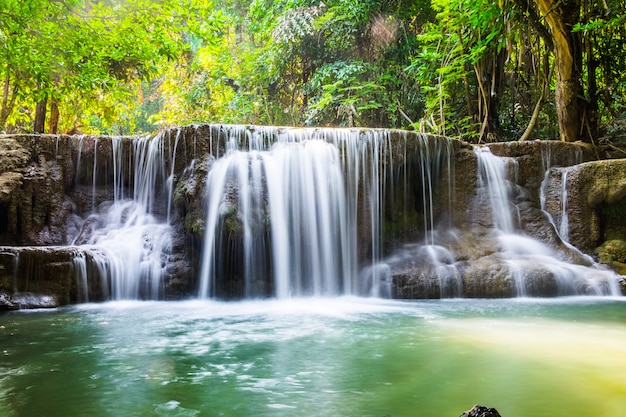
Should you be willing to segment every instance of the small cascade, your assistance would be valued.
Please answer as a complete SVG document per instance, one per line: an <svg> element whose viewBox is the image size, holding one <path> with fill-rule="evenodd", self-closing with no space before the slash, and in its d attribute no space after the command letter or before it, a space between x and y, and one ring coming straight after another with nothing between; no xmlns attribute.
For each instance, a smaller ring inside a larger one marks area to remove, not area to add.
<svg viewBox="0 0 626 417"><path fill-rule="evenodd" d="M511 234L514 230L514 221L512 213L511 192L511 182L508 174L510 171L509 167L512 165L514 173L516 168L514 159L508 158L504 158L493 155L489 149L485 147L475 147L474 151L477 156L478 170L478 189L480 193L486 194L486 198L489 202L494 227L506 234Z"/></svg>
<svg viewBox="0 0 626 417"><path fill-rule="evenodd" d="M94 212L96 208L96 193L97 179L98 165L97 167L98 155L97 151L98 149L98 140L97 137L94 141L94 147L93 152L94 154L93 158L92 181L92 192L91 211Z"/></svg>
<svg viewBox="0 0 626 417"><path fill-rule="evenodd" d="M113 200L101 203L84 221L81 230L71 244L93 249L97 255L100 273L110 297L116 299L159 298L161 291L161 280L171 246L171 230L168 218L169 203L161 195L171 196L171 191L162 188L171 188L170 173L165 171L164 148L162 137L151 138L147 137L133 139L132 154L126 154L121 138L112 138L113 161ZM129 189L124 178L126 172L132 172L133 187ZM97 152L94 148L94 183ZM76 259L77 268L81 269L80 260Z"/></svg>
<svg viewBox="0 0 626 417"><path fill-rule="evenodd" d="M549 217L552 224L562 240L567 243L569 243L569 225L568 202L568 193L567 168L553 168L545 173L540 190L541 194L540 196L541 208L546 214ZM559 191L557 194L558 210L555 210L554 215L551 214L551 210L548 209L546 199L546 188L551 180L553 182L556 177L560 183Z"/></svg>
<svg viewBox="0 0 626 417"><path fill-rule="evenodd" d="M567 168L557 167L552 168L552 163L553 157L550 146L546 143L542 143L541 153L544 176L540 189L540 201L541 209L547 214L560 237L565 243L569 243L569 231L568 198L568 191ZM552 176L558 176L561 186L559 196L559 207L557 213L554 217L550 214L551 210L548 210L546 206L546 188ZM583 156L581 148L576 147L570 148L568 158L569 160L567 165L577 165L583 162Z"/></svg>
<svg viewBox="0 0 626 417"><path fill-rule="evenodd" d="M493 221L502 257L508 266L510 274L514 280L517 296L526 296L538 293L547 293L555 295L619 295L616 276L613 272L601 268L581 253L580 258L586 260L585 265L574 264L562 253L533 238L520 234L513 215L514 211L511 196L515 183L509 179L507 166L509 158L496 157L485 149L476 149L479 169L479 183L478 194L487 196L493 217ZM576 250L568 246L572 250Z"/></svg>
<svg viewBox="0 0 626 417"><path fill-rule="evenodd" d="M557 230L561 238L565 241L569 241L569 221L567 199L568 198L567 193L567 171L565 170L562 177L561 199L561 208L560 212L561 218L559 224L559 226Z"/></svg>
<svg viewBox="0 0 626 417"><path fill-rule="evenodd" d="M89 278L87 270L87 262L86 257L84 252L77 251L77 253L72 258L72 265L75 277L76 283L76 298L78 302L84 303L89 301L89 284L88 282Z"/></svg>

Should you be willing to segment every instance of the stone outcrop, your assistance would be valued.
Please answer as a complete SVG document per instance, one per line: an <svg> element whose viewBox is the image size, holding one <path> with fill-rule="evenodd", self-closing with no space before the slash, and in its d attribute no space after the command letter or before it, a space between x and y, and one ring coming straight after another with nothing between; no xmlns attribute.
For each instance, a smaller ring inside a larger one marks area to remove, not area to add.
<svg viewBox="0 0 626 417"><path fill-rule="evenodd" d="M515 183L528 191L530 200L537 206L540 202L540 188L546 171L551 168L572 166L587 161L596 159L595 151L581 143L574 143L558 141L527 141L525 142L505 142L489 144L489 148L493 154L498 156L512 158L517 166Z"/></svg>
<svg viewBox="0 0 626 417"><path fill-rule="evenodd" d="M0 289L12 291L11 296L15 304L20 304L32 306L39 304L34 299L46 296L50 297L44 304L49 307L61 305L82 300L76 291L80 291L81 282L77 282L78 272L74 263L77 249L70 247L47 247L0 247ZM90 285L96 286L99 281L96 277ZM95 295L96 291L92 291L94 295L94 300L99 300Z"/></svg>
<svg viewBox="0 0 626 417"><path fill-rule="evenodd" d="M24 174L30 158L28 150L22 147L14 138L8 137L0 140L0 236L5 236L5 240L16 236L17 205L20 199L19 191L23 183Z"/></svg>
<svg viewBox="0 0 626 417"><path fill-rule="evenodd" d="M11 294L5 290L1 291L0 292L0 313L8 311L15 310L19 309L19 306L14 299L13 299Z"/></svg>

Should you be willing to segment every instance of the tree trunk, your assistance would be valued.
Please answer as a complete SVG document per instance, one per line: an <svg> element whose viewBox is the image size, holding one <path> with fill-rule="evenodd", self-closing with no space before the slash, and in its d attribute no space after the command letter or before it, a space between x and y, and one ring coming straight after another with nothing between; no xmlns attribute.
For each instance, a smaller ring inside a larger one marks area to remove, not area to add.
<svg viewBox="0 0 626 417"><path fill-rule="evenodd" d="M549 90L549 86L552 76L552 72L549 67L549 54L546 50L542 58L543 64L539 67L543 69L543 78L541 86L540 96L535 106L529 122L525 131L519 139L519 141L524 141L529 140L534 129L538 122L541 109L545 101L546 96ZM537 72L538 74L541 70L540 68ZM539 53L541 53L540 49Z"/></svg>
<svg viewBox="0 0 626 417"><path fill-rule="evenodd" d="M47 104L47 98L45 95L37 104L35 113L34 132L37 133L45 133L45 123Z"/></svg>
<svg viewBox="0 0 626 417"><path fill-rule="evenodd" d="M493 49L490 54L486 54L478 63L474 64L474 69L478 84L479 119L483 120L479 134L479 142L481 142L486 138L488 142L498 140L501 133L501 129L499 117L499 103L503 85L504 63L506 59L506 51L503 49L499 51Z"/></svg>
<svg viewBox="0 0 626 417"><path fill-rule="evenodd" d="M578 22L581 6L580 0L535 0L541 14L545 19L550 29L553 41L555 57L556 83L556 107L559 123L560 137L561 141L590 140L586 135L588 129L583 129L583 123L586 107L586 103L584 99L581 76L582 68L582 56L581 43L579 37L571 31L574 24Z"/></svg>
<svg viewBox="0 0 626 417"><path fill-rule="evenodd" d="M9 116L12 112L17 97L18 89L18 83L14 82L11 90L11 78L8 68L6 75L3 88L2 101L0 113L0 129L6 129L6 123Z"/></svg>
<svg viewBox="0 0 626 417"><path fill-rule="evenodd" d="M584 47L587 78L586 89L588 100L584 122L586 124L588 133L592 143L594 138L598 136L598 121L597 119L599 106L598 103L598 82L596 74L598 63L594 55L593 39L590 34L581 39ZM583 20L588 22L593 18L590 4L587 0L583 6L584 13Z"/></svg>
<svg viewBox="0 0 626 417"><path fill-rule="evenodd" d="M51 99L50 110L49 133L53 134L57 134L58 132L59 116L58 99Z"/></svg>

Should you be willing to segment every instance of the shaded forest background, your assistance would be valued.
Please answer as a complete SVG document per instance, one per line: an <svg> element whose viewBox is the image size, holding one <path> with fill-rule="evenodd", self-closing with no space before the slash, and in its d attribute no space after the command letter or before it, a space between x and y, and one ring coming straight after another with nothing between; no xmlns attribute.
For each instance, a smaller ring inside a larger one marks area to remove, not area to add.
<svg viewBox="0 0 626 417"><path fill-rule="evenodd" d="M405 128L457 137L474 142L531 139L583 140L589 142L626 142L626 0L330 0L322 1L299 0L0 0L0 130L9 132L129 134L154 131L160 127L204 122L306 126L352 126Z"/></svg>

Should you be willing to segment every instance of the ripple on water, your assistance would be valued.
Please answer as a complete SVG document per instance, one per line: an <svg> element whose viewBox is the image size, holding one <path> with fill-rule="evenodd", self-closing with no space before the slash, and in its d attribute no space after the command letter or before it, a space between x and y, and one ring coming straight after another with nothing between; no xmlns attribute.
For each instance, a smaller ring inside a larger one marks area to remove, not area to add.
<svg viewBox="0 0 626 417"><path fill-rule="evenodd" d="M155 413L160 417L194 417L200 414L199 410L188 409L180 406L180 402L174 400L164 403L155 405Z"/></svg>

